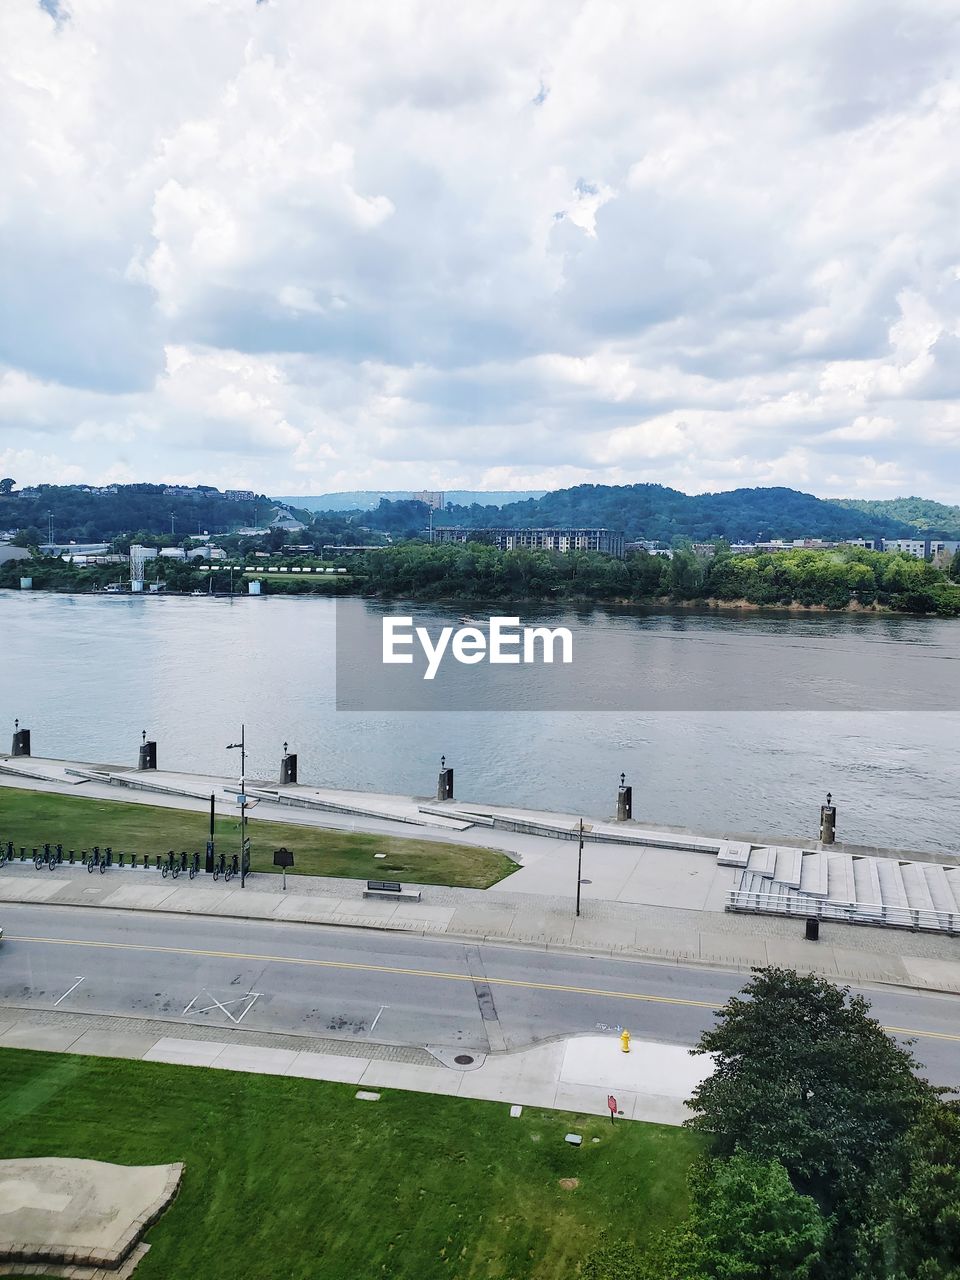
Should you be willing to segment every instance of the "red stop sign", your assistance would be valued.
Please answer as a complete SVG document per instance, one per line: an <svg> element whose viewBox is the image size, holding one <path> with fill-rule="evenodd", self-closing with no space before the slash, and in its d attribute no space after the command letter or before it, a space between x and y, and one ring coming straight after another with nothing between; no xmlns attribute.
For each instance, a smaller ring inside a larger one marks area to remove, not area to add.
<svg viewBox="0 0 960 1280"><path fill-rule="evenodd" d="M611 1114L615 1114L618 1109L617 1098L613 1095L608 1095L607 1104Z"/></svg>

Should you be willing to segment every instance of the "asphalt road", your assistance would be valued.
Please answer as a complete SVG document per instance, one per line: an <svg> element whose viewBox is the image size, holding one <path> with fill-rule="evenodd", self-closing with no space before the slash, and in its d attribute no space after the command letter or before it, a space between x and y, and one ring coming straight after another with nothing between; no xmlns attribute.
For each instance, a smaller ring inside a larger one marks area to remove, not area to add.
<svg viewBox="0 0 960 1280"><path fill-rule="evenodd" d="M714 1009L743 985L744 976L721 970L423 938L401 934L320 926L7 903L1 912L5 938L0 945L0 1005L174 1020L186 1027L197 1024L421 1046L463 1047L483 1051L518 1048L558 1036L624 1027L640 1038L691 1046L712 1020ZM960 1086L960 997L881 987L864 990L876 1016L891 1032L917 1037L915 1052L936 1082Z"/></svg>

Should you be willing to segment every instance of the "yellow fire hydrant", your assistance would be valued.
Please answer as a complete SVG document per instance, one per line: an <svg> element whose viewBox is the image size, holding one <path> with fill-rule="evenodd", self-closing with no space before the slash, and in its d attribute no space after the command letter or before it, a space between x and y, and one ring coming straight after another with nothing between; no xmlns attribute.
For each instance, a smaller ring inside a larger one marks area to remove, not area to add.
<svg viewBox="0 0 960 1280"><path fill-rule="evenodd" d="M622 1052L626 1053L630 1053L630 1044L631 1036L629 1031L623 1030L620 1037L621 1042Z"/></svg>

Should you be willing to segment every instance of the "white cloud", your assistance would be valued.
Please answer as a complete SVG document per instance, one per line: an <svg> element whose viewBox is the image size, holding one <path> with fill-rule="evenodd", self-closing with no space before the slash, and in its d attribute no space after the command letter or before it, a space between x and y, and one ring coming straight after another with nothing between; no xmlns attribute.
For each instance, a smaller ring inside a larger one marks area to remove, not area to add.
<svg viewBox="0 0 960 1280"><path fill-rule="evenodd" d="M17 480L174 477L286 491L350 487L540 487L585 481L657 480L690 490L759 483L787 483L825 493L919 491L954 501L960 473L960 197L953 165L960 96L952 71L960 46L954 8L947 0L813 1L804 7L597 0L502 0L452 11L433 0L331 7L226 0L129 7L118 0L64 0L58 22L34 0L8 0L0 9L0 167L0 258L5 304L0 326L0 459Z"/></svg>

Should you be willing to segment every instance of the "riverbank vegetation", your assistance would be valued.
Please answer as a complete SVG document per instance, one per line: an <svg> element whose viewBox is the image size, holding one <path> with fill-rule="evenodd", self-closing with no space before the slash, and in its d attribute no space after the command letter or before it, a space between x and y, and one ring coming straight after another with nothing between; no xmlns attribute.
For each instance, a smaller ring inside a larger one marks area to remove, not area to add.
<svg viewBox="0 0 960 1280"><path fill-rule="evenodd" d="M712 557L699 557L690 549L678 548L671 559L638 551L621 560L597 553L578 552L563 554L523 550L504 552L478 541L459 545L410 543L366 554L360 573L363 589L369 593L437 600L591 600L613 602L743 602L757 606L878 607L914 613L960 614L960 565L950 566L954 577L925 561L904 555L851 548L827 551L802 549L736 556L721 542Z"/></svg>
<svg viewBox="0 0 960 1280"><path fill-rule="evenodd" d="M951 617L960 615L960 556L945 568L905 554L876 552L856 547L733 554L726 543L717 543L713 556L698 555L689 547L678 547L670 558L638 550L621 559L592 552L502 551L478 539L464 544L433 544L414 540L334 560L348 572L340 576L266 572L261 590L266 594L362 594L433 601L498 602L588 601L631 604L696 604L886 610ZM0 566L0 587L17 587L21 575L33 575L35 589L62 591L100 591L126 574L116 566L82 568L48 557L10 562ZM182 592L203 591L245 590L242 575L206 565L169 561L163 567L165 590ZM289 560L291 568L314 563L304 558Z"/></svg>
<svg viewBox="0 0 960 1280"><path fill-rule="evenodd" d="M398 878L413 883L485 889L517 870L517 863L498 850L420 838L389 836L270 821L248 816L247 834L251 841L251 871L281 874L273 864L273 851L285 846L296 856L292 874L366 879ZM79 861L81 851L91 851L94 846L138 854L138 865L146 854L155 863L157 854L200 851L202 861L209 832L209 811L179 809L125 801L111 801L1 786L0 791L0 840L14 844L16 858L22 846L29 857L46 843L74 850ZM240 851L239 821L234 804L230 816L218 816L215 827L216 849L228 855ZM227 797L217 799L221 808L227 807Z"/></svg>
<svg viewBox="0 0 960 1280"><path fill-rule="evenodd" d="M69 1157L135 1165L183 1161L186 1170L178 1197L146 1235L150 1248L136 1270L137 1280L195 1277L204 1280L365 1280L448 1280L487 1277L568 1280L578 1274L578 1262L598 1241L604 1225L613 1223L633 1253L686 1210L685 1173L703 1145L699 1136L677 1128L526 1108L519 1120L510 1117L508 1104L382 1089L377 1104L355 1100L356 1085L88 1056L0 1049L0 1117L5 1157ZM563 1142L571 1128L584 1139L579 1149Z"/></svg>

